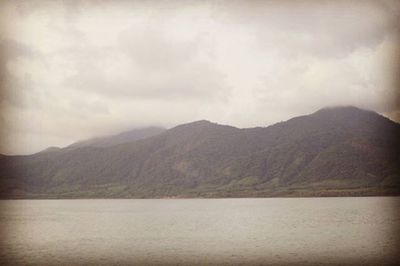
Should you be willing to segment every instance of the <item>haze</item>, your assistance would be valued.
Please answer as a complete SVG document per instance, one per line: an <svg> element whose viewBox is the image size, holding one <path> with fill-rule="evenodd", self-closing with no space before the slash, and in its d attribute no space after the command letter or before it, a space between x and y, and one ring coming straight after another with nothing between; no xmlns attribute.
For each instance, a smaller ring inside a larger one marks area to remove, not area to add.
<svg viewBox="0 0 400 266"><path fill-rule="evenodd" d="M299 115L313 112L322 107L336 105L351 105L374 110L399 122L400 115L397 73L400 56L399 20L400 5L397 1L168 1L1 1L0 6L0 80L1 84L0 107L0 154L29 154L51 146L65 146L79 139L116 133L129 129L154 125L168 127L201 119L242 127L264 126Z"/></svg>

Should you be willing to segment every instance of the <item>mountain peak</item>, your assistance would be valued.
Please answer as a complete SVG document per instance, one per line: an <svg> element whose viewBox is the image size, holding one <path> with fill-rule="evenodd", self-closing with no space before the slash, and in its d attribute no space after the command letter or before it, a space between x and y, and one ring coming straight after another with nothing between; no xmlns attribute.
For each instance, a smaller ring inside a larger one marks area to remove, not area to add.
<svg viewBox="0 0 400 266"><path fill-rule="evenodd" d="M199 120L195 121L178 125L173 128L194 127L202 127L206 126L217 125L216 123L211 122L207 120Z"/></svg>
<svg viewBox="0 0 400 266"><path fill-rule="evenodd" d="M189 123L195 124L193 123L200 124L212 124L212 122L208 120L202 119L203 120L199 120L191 122Z"/></svg>
<svg viewBox="0 0 400 266"><path fill-rule="evenodd" d="M322 108L315 112L315 113L319 113L336 112L363 112L368 111L354 106L348 105L344 106L330 106Z"/></svg>
<svg viewBox="0 0 400 266"><path fill-rule="evenodd" d="M224 125L209 121L210 120L197 120L199 121L195 121L183 124L178 125L172 129L177 128L230 128L235 129L237 128L229 125Z"/></svg>
<svg viewBox="0 0 400 266"><path fill-rule="evenodd" d="M333 106L329 107L326 107L319 110L312 114L313 116L328 117L338 117L351 118L370 117L374 116L375 117L382 116L377 113L373 111L359 108L354 106Z"/></svg>

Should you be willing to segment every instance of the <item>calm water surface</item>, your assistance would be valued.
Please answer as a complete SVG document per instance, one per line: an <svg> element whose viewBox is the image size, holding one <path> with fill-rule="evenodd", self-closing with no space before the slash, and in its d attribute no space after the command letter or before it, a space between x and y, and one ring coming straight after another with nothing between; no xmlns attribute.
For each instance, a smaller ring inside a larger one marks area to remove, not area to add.
<svg viewBox="0 0 400 266"><path fill-rule="evenodd" d="M397 211L400 204L400 197L372 197L370 198L285 198L263 199L174 199L134 200L14 200L0 201L0 227L2 231L0 243L0 264L38 264L42 265L57 264L70 264L169 265L210 265L273 265L302 264L306 265L325 264L385 264L395 263L395 259L400 223Z"/></svg>

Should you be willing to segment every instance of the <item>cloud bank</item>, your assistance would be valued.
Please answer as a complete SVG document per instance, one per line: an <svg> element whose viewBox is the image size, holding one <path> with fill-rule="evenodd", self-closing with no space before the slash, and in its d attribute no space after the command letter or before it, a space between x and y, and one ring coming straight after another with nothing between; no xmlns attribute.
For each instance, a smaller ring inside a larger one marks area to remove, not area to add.
<svg viewBox="0 0 400 266"><path fill-rule="evenodd" d="M0 154L24 154L36 152L50 146L65 146L79 139L115 133L132 128L153 125L170 126L201 119L242 127L267 125L333 105L353 105L377 111L395 120L400 118L398 80L400 56L399 20L400 4L395 1L127 1L2 1L0 5L0 79L1 89L0 109L1 137Z"/></svg>

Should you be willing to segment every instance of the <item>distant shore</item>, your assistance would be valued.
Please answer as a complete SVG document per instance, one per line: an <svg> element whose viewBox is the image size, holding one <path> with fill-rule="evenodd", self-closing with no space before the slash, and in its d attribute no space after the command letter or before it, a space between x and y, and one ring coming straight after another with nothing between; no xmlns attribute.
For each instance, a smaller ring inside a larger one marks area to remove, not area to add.
<svg viewBox="0 0 400 266"><path fill-rule="evenodd" d="M137 195L133 194L117 195L105 195L105 193L101 191L93 192L85 194L84 192L52 193L30 193L8 194L0 195L0 199L179 199L224 198L288 198L311 197L360 197L383 196L400 196L400 192L398 188L393 187L391 188L383 188L379 189L375 188L338 189L325 189L321 190L299 189L279 189L275 190L253 191L248 190L242 191L216 191L194 192L190 192L173 195Z"/></svg>

